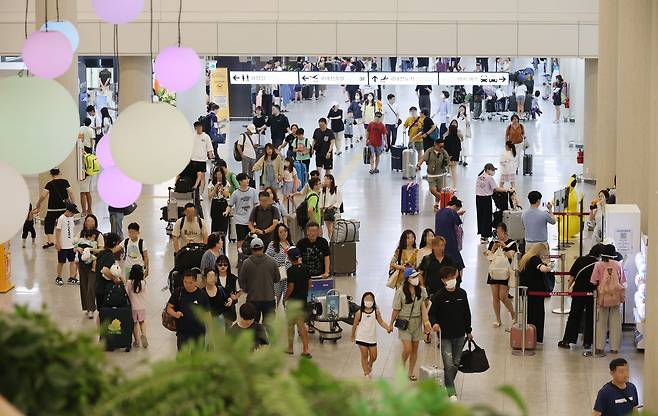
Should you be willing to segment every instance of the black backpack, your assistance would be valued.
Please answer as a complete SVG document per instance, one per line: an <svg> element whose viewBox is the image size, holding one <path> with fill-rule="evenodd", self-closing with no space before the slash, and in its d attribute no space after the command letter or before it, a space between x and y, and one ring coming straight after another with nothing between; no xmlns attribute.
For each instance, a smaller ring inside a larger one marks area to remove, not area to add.
<svg viewBox="0 0 658 416"><path fill-rule="evenodd" d="M143 259L144 255L143 244L143 239L140 238L138 241L138 246L140 254L142 257ZM124 248L123 258L125 261L127 254L127 246L130 240L131 239L125 239L124 242L123 246Z"/></svg>
<svg viewBox="0 0 658 416"><path fill-rule="evenodd" d="M176 182L175 184L174 191L178 193L185 193L192 192L194 184L194 182L191 177L184 176L180 176Z"/></svg>
<svg viewBox="0 0 658 416"><path fill-rule="evenodd" d="M112 307L117 308L126 307L130 306L130 302L124 284L120 283L121 284L113 284L108 286L105 292L104 298L103 307Z"/></svg>
<svg viewBox="0 0 658 416"><path fill-rule="evenodd" d="M202 117L201 115L198 120L198 121L202 122L203 126L203 132L209 135L210 137L213 124L212 118L210 113Z"/></svg>
<svg viewBox="0 0 658 416"><path fill-rule="evenodd" d="M296 216L298 227L305 228L309 221L308 210L308 201L309 195L304 200L296 209Z"/></svg>

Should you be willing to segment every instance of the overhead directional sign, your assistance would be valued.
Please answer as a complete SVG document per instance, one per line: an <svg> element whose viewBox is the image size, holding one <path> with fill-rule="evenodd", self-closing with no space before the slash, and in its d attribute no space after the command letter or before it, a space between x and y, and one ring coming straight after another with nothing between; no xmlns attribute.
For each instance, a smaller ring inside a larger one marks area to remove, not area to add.
<svg viewBox="0 0 658 416"><path fill-rule="evenodd" d="M301 84L336 85L363 85L368 83L368 72L328 72L299 72L299 76Z"/></svg>
<svg viewBox="0 0 658 416"><path fill-rule="evenodd" d="M298 72L284 71L231 71L229 76L231 84L299 84Z"/></svg>
<svg viewBox="0 0 658 416"><path fill-rule="evenodd" d="M369 72L369 85L437 85L438 77L436 72Z"/></svg>
<svg viewBox="0 0 658 416"><path fill-rule="evenodd" d="M509 81L509 74L505 72L439 72L439 85L508 85Z"/></svg>

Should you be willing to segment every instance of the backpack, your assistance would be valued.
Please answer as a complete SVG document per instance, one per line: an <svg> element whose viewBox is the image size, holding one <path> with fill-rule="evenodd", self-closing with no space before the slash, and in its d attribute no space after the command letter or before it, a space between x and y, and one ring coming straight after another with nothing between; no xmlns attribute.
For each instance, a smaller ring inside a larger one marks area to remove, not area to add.
<svg viewBox="0 0 658 416"><path fill-rule="evenodd" d="M96 155L88 153L84 154L84 163L85 171L86 175L91 176L95 175L99 173L101 169L101 167Z"/></svg>
<svg viewBox="0 0 658 416"><path fill-rule="evenodd" d="M598 295L598 305L602 307L614 307L624 302L625 298L625 288L621 283L619 273L610 266L604 268L603 276L600 281L597 289Z"/></svg>
<svg viewBox="0 0 658 416"><path fill-rule="evenodd" d="M513 268L507 257L506 257L502 248L498 248L490 257L491 262L488 268L488 272L492 280L502 281L509 279L514 272ZM514 243L512 242L510 245Z"/></svg>
<svg viewBox="0 0 658 416"><path fill-rule="evenodd" d="M251 138L249 137L244 133L243 133L234 144L233 151L233 155L235 160L239 162L243 161L242 160L242 155L240 152L239 147L239 143L241 137L242 139L242 143L243 149L244 151L244 145L248 137L251 143ZM252 141L252 145L253 147L253 143Z"/></svg>
<svg viewBox="0 0 658 416"><path fill-rule="evenodd" d="M143 239L140 238L138 241L138 246L140 254L142 257L143 259L144 255L143 244ZM130 240L131 239L125 239L124 242L123 247L124 245L124 251L123 258L125 261L127 254L127 246Z"/></svg>
<svg viewBox="0 0 658 416"><path fill-rule="evenodd" d="M179 233L182 233L182 228L183 228L186 217L182 215L181 220L179 227ZM203 229L203 226L201 218L199 216L195 217L197 218L198 224L201 230ZM140 249L141 251L141 248Z"/></svg>
<svg viewBox="0 0 658 416"><path fill-rule="evenodd" d="M104 297L103 307L111 307L115 308L126 307L130 306L130 302L124 285L122 283L116 284L109 285L105 292Z"/></svg>
<svg viewBox="0 0 658 416"><path fill-rule="evenodd" d="M174 191L177 193L187 193L192 192L194 183L192 179L192 178L185 176L180 176L176 182L174 187Z"/></svg>
<svg viewBox="0 0 658 416"><path fill-rule="evenodd" d="M209 113L204 116L200 116L198 120L203 123L203 132L209 136L213 142L216 142L220 139L217 133L217 129L214 126L213 113Z"/></svg>
<svg viewBox="0 0 658 416"><path fill-rule="evenodd" d="M298 227L305 228L309 221L308 210L308 198L313 195L308 195L300 205L296 209L296 216Z"/></svg>

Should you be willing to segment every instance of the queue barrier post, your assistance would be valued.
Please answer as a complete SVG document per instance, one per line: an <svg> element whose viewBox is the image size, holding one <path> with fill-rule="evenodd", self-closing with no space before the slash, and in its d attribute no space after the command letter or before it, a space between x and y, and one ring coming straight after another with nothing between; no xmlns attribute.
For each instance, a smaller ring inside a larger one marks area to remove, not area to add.
<svg viewBox="0 0 658 416"><path fill-rule="evenodd" d="M517 286L517 298L523 298L519 302L520 306L522 306L522 310L521 314L517 309L517 323L520 315L521 319L521 330L522 336L521 349L517 350L513 349L511 354L518 356L534 356L535 352L531 350L526 350L527 324L527 305L528 287L524 286Z"/></svg>
<svg viewBox="0 0 658 416"><path fill-rule="evenodd" d="M560 287L560 292L566 292L566 285L565 283L567 274L566 269L566 255L561 253L560 258L560 266L561 272L559 273L561 282ZM570 308L565 310L565 296L561 296L560 303L560 307L552 310L552 313L557 314L570 314Z"/></svg>
<svg viewBox="0 0 658 416"><path fill-rule="evenodd" d="M590 358L598 358L603 357L606 355L603 351L603 346L597 346L597 334L598 336L597 324L599 317L597 299L597 293L596 289L593 293L593 336L592 349L583 353L583 356Z"/></svg>

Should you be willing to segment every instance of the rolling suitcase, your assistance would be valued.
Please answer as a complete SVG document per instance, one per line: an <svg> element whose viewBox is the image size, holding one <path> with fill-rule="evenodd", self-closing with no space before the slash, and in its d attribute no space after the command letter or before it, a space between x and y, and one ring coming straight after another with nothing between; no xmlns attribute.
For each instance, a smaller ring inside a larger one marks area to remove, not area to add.
<svg viewBox="0 0 658 416"><path fill-rule="evenodd" d="M490 113L495 112L496 112L496 103L495 99L490 99L486 100L486 106L485 104L486 112Z"/></svg>
<svg viewBox="0 0 658 416"><path fill-rule="evenodd" d="M416 150L412 148L408 148L402 151L402 167L403 179L414 179L416 175L416 166L417 162L416 158L417 154Z"/></svg>
<svg viewBox="0 0 658 416"><path fill-rule="evenodd" d="M441 347L441 343L440 334L435 337L439 340L438 342L438 346L435 347L433 344L429 347L435 351L434 356L434 363L430 365L424 365L419 368L419 379L422 380L426 379L433 380L440 386L444 386L444 369L438 367L440 362L442 368L442 360L439 359L439 352ZM431 337L433 338L436 336L432 333Z"/></svg>
<svg viewBox="0 0 658 416"><path fill-rule="evenodd" d="M299 180L299 186L297 190L297 191L301 191L301 190L306 184L308 180L308 174L307 169L305 164L300 161L295 161L294 164L294 168L296 172L297 177Z"/></svg>
<svg viewBox="0 0 658 416"><path fill-rule="evenodd" d="M533 172L533 155L531 154L524 153L523 160L523 176L529 175L532 176Z"/></svg>
<svg viewBox="0 0 658 416"><path fill-rule="evenodd" d="M134 326L131 305L120 307L101 307L99 310L99 317L101 324L101 337L105 342L105 346L106 350L111 351L122 347L127 352L131 350L132 345L133 325Z"/></svg>
<svg viewBox="0 0 658 416"><path fill-rule="evenodd" d="M521 240L525 238L525 230L522 218L523 210L505 210L502 214L502 221L507 227L507 233L509 238L515 240Z"/></svg>
<svg viewBox="0 0 658 416"><path fill-rule="evenodd" d="M401 187L401 214L414 215L419 213L419 187L418 183L412 182L407 184L406 184Z"/></svg>
<svg viewBox="0 0 658 416"><path fill-rule="evenodd" d="M512 349L522 349L523 343L522 326L514 324L511 328L510 333L510 345ZM532 324L528 324L526 330L525 349L532 350L536 348L536 327Z"/></svg>
<svg viewBox="0 0 658 416"><path fill-rule="evenodd" d="M315 302L318 297L326 296L329 291L335 288L335 279L311 279L311 285L308 292L308 302Z"/></svg>
<svg viewBox="0 0 658 416"><path fill-rule="evenodd" d="M367 145L365 145L363 152L363 161L365 165L369 165L370 163L371 155L371 151L369 146Z"/></svg>
<svg viewBox="0 0 658 416"><path fill-rule="evenodd" d="M406 150L404 146L393 146L390 148L391 154L391 169L394 171L403 171L403 161L402 156L404 151Z"/></svg>
<svg viewBox="0 0 658 416"><path fill-rule="evenodd" d="M331 243L330 246L331 253L330 260L330 270L332 275L355 275L356 273L357 262L356 255L356 242L351 242L347 243Z"/></svg>
<svg viewBox="0 0 658 416"><path fill-rule="evenodd" d="M453 197L455 195L454 194L450 188L444 188L440 193L440 208L445 208Z"/></svg>
<svg viewBox="0 0 658 416"><path fill-rule="evenodd" d="M516 104L516 97L517 96L513 95L509 97L508 98L508 106L507 111L514 112L516 112L517 109Z"/></svg>

